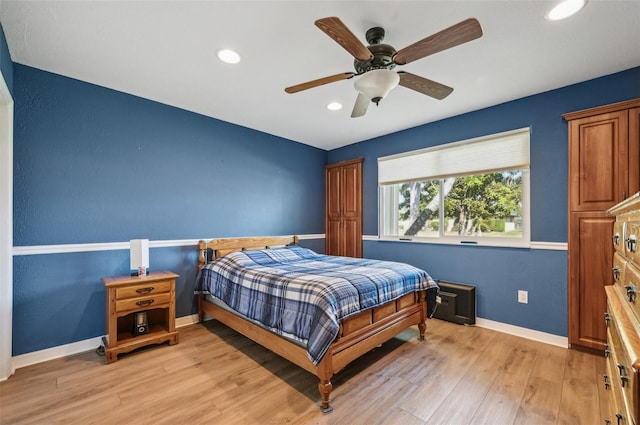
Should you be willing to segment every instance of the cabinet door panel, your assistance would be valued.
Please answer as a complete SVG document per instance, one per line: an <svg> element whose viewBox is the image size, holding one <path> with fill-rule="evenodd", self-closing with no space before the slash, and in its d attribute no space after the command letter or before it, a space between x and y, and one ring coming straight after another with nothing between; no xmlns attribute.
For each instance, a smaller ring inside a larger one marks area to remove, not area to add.
<svg viewBox="0 0 640 425"><path fill-rule="evenodd" d="M343 255L358 258L363 256L361 250L362 246L360 225L360 221L356 219L344 219L343 224L343 230L345 245L345 251Z"/></svg>
<svg viewBox="0 0 640 425"><path fill-rule="evenodd" d="M623 200L628 193L627 187L628 177L627 169L628 155L627 143L628 129L628 116L627 111L622 111L571 121L569 129L570 205L571 211L583 211L604 210Z"/></svg>
<svg viewBox="0 0 640 425"><path fill-rule="evenodd" d="M340 168L328 168L326 171L326 204L327 214L331 217L336 217L340 216L340 212L341 204L340 200L342 192L341 176L342 172Z"/></svg>
<svg viewBox="0 0 640 425"><path fill-rule="evenodd" d="M361 163L353 164L344 167L343 174L344 180L342 188L343 188L343 215L345 216L354 218L359 216L361 212L361 171L360 173Z"/></svg>
<svg viewBox="0 0 640 425"><path fill-rule="evenodd" d="M325 253L328 255L343 255L344 250L342 246L341 229L340 221L341 222L340 217L335 219L329 219L326 221L325 240Z"/></svg>
<svg viewBox="0 0 640 425"><path fill-rule="evenodd" d="M581 346L601 350L606 340L606 331L603 314L606 310L606 301L604 286L613 283L612 269L613 265L613 250L611 239L615 218L603 212L589 212L585 213L571 213L571 227L569 238L569 343Z"/></svg>

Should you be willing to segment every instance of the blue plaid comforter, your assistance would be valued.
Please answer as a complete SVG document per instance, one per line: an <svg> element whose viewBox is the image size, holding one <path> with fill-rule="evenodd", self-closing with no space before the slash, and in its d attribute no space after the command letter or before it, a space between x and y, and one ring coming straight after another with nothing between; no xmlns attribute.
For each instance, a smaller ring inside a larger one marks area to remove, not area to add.
<svg viewBox="0 0 640 425"><path fill-rule="evenodd" d="M195 292L199 294L210 294L222 301L233 310L261 324L275 333L296 339L306 344L309 356L314 365L318 364L339 332L339 321L364 310L378 306L412 292L438 286L425 271L403 263L322 255L308 249L294 246L283 248L235 252L222 257L205 266L198 275Z"/></svg>

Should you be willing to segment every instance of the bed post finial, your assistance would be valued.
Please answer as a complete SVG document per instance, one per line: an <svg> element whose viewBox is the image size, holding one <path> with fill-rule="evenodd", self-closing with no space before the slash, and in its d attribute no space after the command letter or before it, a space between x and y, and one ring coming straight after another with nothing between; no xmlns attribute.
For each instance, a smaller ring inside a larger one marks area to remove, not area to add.
<svg viewBox="0 0 640 425"><path fill-rule="evenodd" d="M294 235L293 238L293 242L294 246L298 246L299 238L298 236Z"/></svg>
<svg viewBox="0 0 640 425"><path fill-rule="evenodd" d="M207 261L206 248L207 244L204 240L200 240L198 243L199 254L198 261L198 271L199 271L206 265Z"/></svg>

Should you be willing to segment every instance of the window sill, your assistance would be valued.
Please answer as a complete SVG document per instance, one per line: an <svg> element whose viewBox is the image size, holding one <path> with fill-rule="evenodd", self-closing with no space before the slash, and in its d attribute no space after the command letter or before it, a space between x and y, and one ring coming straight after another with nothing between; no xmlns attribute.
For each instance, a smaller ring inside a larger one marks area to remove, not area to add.
<svg viewBox="0 0 640 425"><path fill-rule="evenodd" d="M568 251L567 242L540 242L536 241L512 243L508 244L503 241L486 241L482 243L472 244L463 244L458 241L442 240L431 238L378 237L374 235L370 236L363 235L362 240L388 242L393 242L414 243L450 245L464 246L497 247L524 249L549 250Z"/></svg>
<svg viewBox="0 0 640 425"><path fill-rule="evenodd" d="M384 242L420 243L425 244L446 245L450 245L470 247L499 247L510 248L531 249L533 244L529 241L517 240L506 240L502 238L494 238L481 240L477 238L459 238L455 237L437 238L415 237L382 237L375 236L371 237L363 237L363 240L372 240Z"/></svg>

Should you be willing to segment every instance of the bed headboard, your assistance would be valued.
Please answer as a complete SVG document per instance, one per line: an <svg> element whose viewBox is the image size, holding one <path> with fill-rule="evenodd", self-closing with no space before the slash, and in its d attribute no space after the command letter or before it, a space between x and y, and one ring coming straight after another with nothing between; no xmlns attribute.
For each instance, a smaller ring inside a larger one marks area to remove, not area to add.
<svg viewBox="0 0 640 425"><path fill-rule="evenodd" d="M298 245L299 238L296 236L291 236L287 237L260 237L236 238L214 239L208 242L200 240L198 244L199 253L198 260L198 271L210 261L232 252L237 251L257 249L268 249L274 247L289 245Z"/></svg>

